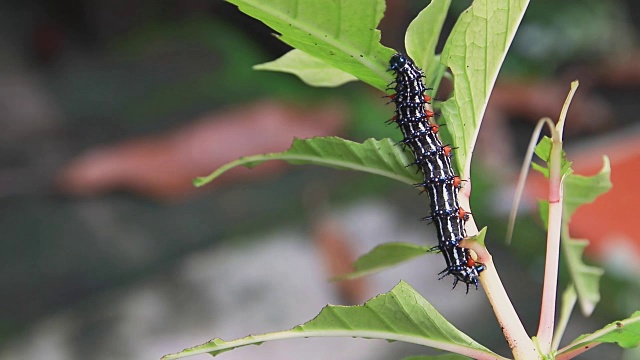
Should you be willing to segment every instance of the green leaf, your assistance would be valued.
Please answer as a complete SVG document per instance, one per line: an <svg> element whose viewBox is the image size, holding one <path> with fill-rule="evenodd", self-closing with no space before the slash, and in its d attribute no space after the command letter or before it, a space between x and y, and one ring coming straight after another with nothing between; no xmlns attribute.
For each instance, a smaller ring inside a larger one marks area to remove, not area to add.
<svg viewBox="0 0 640 360"><path fill-rule="evenodd" d="M423 255L435 251L431 246L422 246L410 243L394 242L381 244L377 246L368 253L360 257L354 264L355 271L334 278L334 280L343 280L352 279L372 274L383 269L409 260L415 257Z"/></svg>
<svg viewBox="0 0 640 360"><path fill-rule="evenodd" d="M566 176L564 183L563 216L563 237L561 245L571 277L574 283L583 315L588 316L592 313L596 305L600 301L599 282L604 270L598 267L586 265L582 260L583 251L590 242L584 239L579 240L570 238L569 225L570 219L578 207L592 202L599 196L607 192L612 186L610 179L611 168L608 158L603 157L603 167L598 174L589 177L575 174L570 174Z"/></svg>
<svg viewBox="0 0 640 360"><path fill-rule="evenodd" d="M420 183L422 179L413 168L405 165L411 163L412 154L404 151L388 139L379 140L369 139L362 144L335 137L316 137L309 139L295 139L290 149L284 152L250 156L241 158L228 164L224 165L206 177L199 177L194 180L194 185L200 187L210 182L231 168L242 165L251 168L270 160L283 160L295 165L306 164L322 165L338 169L345 169L362 171L380 175L409 184Z"/></svg>
<svg viewBox="0 0 640 360"><path fill-rule="evenodd" d="M484 247L486 247L485 243L485 239L487 230L487 228L485 225L478 233L478 234L471 236L471 240L478 242L478 243Z"/></svg>
<svg viewBox="0 0 640 360"><path fill-rule="evenodd" d="M425 71L425 82L434 89L428 93L432 95L436 94L441 79L446 69L439 61L439 57L435 53L436 46L439 40L442 27L447 15L451 0L433 0L426 8L421 11L408 27L405 37L405 45L408 55L412 58L416 65Z"/></svg>
<svg viewBox="0 0 640 360"><path fill-rule="evenodd" d="M336 87L355 80L356 82L357 78L326 63L297 49L294 49L276 60L269 62L253 66L253 70L267 70L285 72L293 74L297 76L303 81L311 86L324 87Z"/></svg>
<svg viewBox="0 0 640 360"><path fill-rule="evenodd" d="M328 305L312 320L291 330L247 337L231 341L225 341L219 338L214 339L209 342L183 351L179 353L164 356L163 360L175 359L205 353L216 355L229 350L248 345L257 344L267 341L293 338L345 336L408 342L474 357L505 359L486 348L458 330L443 317L417 292L406 283L401 282L388 293L379 295L360 306L342 306Z"/></svg>
<svg viewBox="0 0 640 360"><path fill-rule="evenodd" d="M562 246L563 255L567 262L567 266L577 294L581 310L584 316L590 316L600 299L599 284L600 279L604 273L603 269L598 267L587 265L582 259L584 250L590 241L583 239L572 239L563 229L561 246Z"/></svg>
<svg viewBox="0 0 640 360"><path fill-rule="evenodd" d="M241 11L261 21L279 33L280 40L324 62L384 91L392 79L391 74L387 72L388 62L395 51L380 44L380 32L376 28L382 17L385 9L385 0L269 0L226 0L238 6Z"/></svg>
<svg viewBox="0 0 640 360"><path fill-rule="evenodd" d="M548 136L543 136L539 143L536 146L535 150L535 154L546 163L548 164L551 154L552 141ZM571 168L572 162L566 159L566 152L562 149L561 164L561 175L564 176L572 173L573 171ZM548 167L544 166L534 163L532 163L533 169L541 173L548 178L549 176L549 171Z"/></svg>
<svg viewBox="0 0 640 360"><path fill-rule="evenodd" d="M528 0L477 0L461 14L448 39L440 59L444 66L450 68L454 77L454 95L442 105L441 111L447 122L447 129L452 137L453 145L459 149L454 154L459 166L464 166L460 174L462 178L469 178L471 156L487 103L501 66L528 4Z"/></svg>
<svg viewBox="0 0 640 360"><path fill-rule="evenodd" d="M611 169L608 157L604 156L602 169L595 176L584 176L576 174L571 174L567 175L564 181L564 195L563 216L571 217L577 208L583 205L591 203L599 196L609 191L612 186L610 179Z"/></svg>
<svg viewBox="0 0 640 360"><path fill-rule="evenodd" d="M563 354L568 354L574 351L578 351L586 347L590 348L600 343L616 343L623 348L630 348L640 346L640 311L636 311L629 318L613 322L607 325L594 333L582 335L558 352L558 357ZM570 359L570 356L565 357Z"/></svg>

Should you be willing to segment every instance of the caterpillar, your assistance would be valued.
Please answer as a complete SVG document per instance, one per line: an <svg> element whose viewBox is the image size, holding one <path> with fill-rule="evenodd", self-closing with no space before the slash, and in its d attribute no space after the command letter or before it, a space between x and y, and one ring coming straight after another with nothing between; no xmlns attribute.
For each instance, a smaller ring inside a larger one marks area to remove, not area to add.
<svg viewBox="0 0 640 360"><path fill-rule="evenodd" d="M394 71L395 79L389 86L388 90L395 89L395 94L389 96L396 107L395 114L389 121L396 123L401 130L404 137L400 143L408 147L414 155L415 161L408 166L416 165L423 174L425 180L415 186L424 188L429 195L431 214L425 218L432 220L436 228L438 239L438 249L444 256L446 267L440 274L440 279L448 275L454 276L453 288L460 281L467 285L467 293L471 284L478 288L478 276L485 269L485 265L474 261L468 249L459 246L460 241L466 237L465 224L470 215L460 206L458 200L458 190L463 182L454 172L451 163L452 147L443 144L437 134L439 126L429 120L434 117L434 113L425 107L431 99L426 93L427 89L423 81L424 73L415 65L411 59L400 53L395 53L389 61L389 71Z"/></svg>

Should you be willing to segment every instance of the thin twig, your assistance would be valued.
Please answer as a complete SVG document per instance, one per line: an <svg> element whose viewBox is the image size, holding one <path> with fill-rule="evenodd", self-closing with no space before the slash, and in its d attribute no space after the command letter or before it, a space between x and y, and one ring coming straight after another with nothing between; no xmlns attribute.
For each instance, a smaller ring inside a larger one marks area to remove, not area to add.
<svg viewBox="0 0 640 360"><path fill-rule="evenodd" d="M514 199L508 222L508 227L505 239L506 244L510 245L515 225L515 222L519 206L530 167L531 160L542 128L546 123L552 133L554 129L554 125L550 118L545 117L539 120L532 134L521 168L516 190L514 195Z"/></svg>

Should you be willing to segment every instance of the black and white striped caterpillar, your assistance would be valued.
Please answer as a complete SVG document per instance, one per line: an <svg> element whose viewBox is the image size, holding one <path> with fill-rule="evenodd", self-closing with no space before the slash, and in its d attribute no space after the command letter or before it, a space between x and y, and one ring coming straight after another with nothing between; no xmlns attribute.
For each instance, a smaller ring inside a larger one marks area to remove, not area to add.
<svg viewBox="0 0 640 360"><path fill-rule="evenodd" d="M415 186L423 187L430 197L431 215L425 218L432 220L436 227L439 243L437 247L444 256L447 267L439 274L443 276L454 275L454 289L459 280L467 285L467 292L471 284L478 286L478 275L485 269L485 265L474 261L467 249L459 246L460 241L466 237L465 224L470 215L460 207L458 200L458 190L461 185L461 179L454 173L451 163L451 147L442 144L437 134L439 126L429 121L434 115L426 106L431 99L425 93L427 89L423 83L424 74L409 58L397 52L389 61L389 71L395 72L395 81L389 85L389 89L394 89L396 93L390 97L396 106L395 115L390 121L396 123L403 133L404 137L401 143L409 147L414 154L415 162L409 165L417 165L424 176L424 181Z"/></svg>

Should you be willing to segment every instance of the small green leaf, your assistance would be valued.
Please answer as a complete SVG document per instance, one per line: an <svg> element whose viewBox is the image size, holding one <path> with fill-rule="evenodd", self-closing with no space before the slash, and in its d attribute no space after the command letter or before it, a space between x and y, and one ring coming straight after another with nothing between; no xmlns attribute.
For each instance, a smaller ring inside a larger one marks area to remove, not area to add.
<svg viewBox="0 0 640 360"><path fill-rule="evenodd" d="M410 243L394 242L381 244L377 246L368 253L360 257L354 264L355 271L337 277L332 280L343 280L352 279L372 274L383 269L409 260L415 257L423 255L433 251L433 247L426 246L422 246Z"/></svg>
<svg viewBox="0 0 640 360"><path fill-rule="evenodd" d="M583 316L590 316L600 299L599 284L600 279L604 273L603 269L598 267L587 265L582 259L584 250L589 243L588 240L571 238L567 235L563 235L561 246L563 251L563 257L567 260L567 264L578 298Z"/></svg>
<svg viewBox="0 0 640 360"><path fill-rule="evenodd" d="M412 58L416 65L425 71L425 81L433 90L429 92L432 96L436 93L441 79L446 69L439 61L439 57L435 55L435 49L440 37L442 26L447 15L451 0L433 0L426 8L421 11L408 27L405 37L405 45L408 55Z"/></svg>
<svg viewBox="0 0 640 360"><path fill-rule="evenodd" d="M485 243L485 239L487 230L487 228L485 225L478 233L478 234L471 236L471 240L475 241L484 247L486 247Z"/></svg>
<svg viewBox="0 0 640 360"><path fill-rule="evenodd" d="M258 0L226 0L236 5L243 12L261 21L282 35L278 39L324 62L384 91L392 79L391 74L387 72L388 62L395 51L380 44L380 31L376 29L384 13L385 7L385 0L361 0L357 1L347 0L274 0L270 1Z"/></svg>
<svg viewBox="0 0 640 360"><path fill-rule="evenodd" d="M492 90L505 57L528 5L529 0L475 0L471 6L460 15L446 43L440 59L444 67L450 68L454 77L454 95L442 105L441 111L447 122L447 131L451 134L453 145L459 149L454 152L458 165L462 167L460 174L461 178L469 178L471 156L483 116Z"/></svg>
<svg viewBox="0 0 640 360"><path fill-rule="evenodd" d="M535 150L535 154L546 163L548 164L550 157L552 144L552 140L548 136L543 136L539 143L536 146ZM561 172L562 176L564 176L572 173L573 171L571 168L572 162L566 159L566 154L564 150L562 150L561 165ZM542 166L533 162L532 164L533 169L541 173L548 178L549 174L548 167Z"/></svg>
<svg viewBox="0 0 640 360"><path fill-rule="evenodd" d="M412 167L405 166L411 162L412 153L403 151L401 147L397 146L389 139L378 140L370 139L361 144L336 137L316 137L309 139L295 139L290 149L284 152L250 156L241 158L228 164L224 165L206 177L199 177L194 180L194 185L200 187L210 182L231 168L242 165L251 168L270 160L283 160L295 165L308 164L322 165L338 169L345 169L362 171L380 175L409 184L414 184L423 181Z"/></svg>
<svg viewBox="0 0 640 360"><path fill-rule="evenodd" d="M601 329L593 333L580 336L570 344L560 350L557 355L558 357L564 354L568 355L573 351L587 347L592 347L600 343L616 343L623 348L630 348L640 346L640 311L636 311L629 318L613 322L607 325ZM565 358L571 358L569 355Z"/></svg>
<svg viewBox="0 0 640 360"><path fill-rule="evenodd" d="M267 70L285 72L293 74L297 76L308 85L320 87L336 87L352 81L356 81L357 78L326 63L295 48L276 60L269 62L253 66L253 70Z"/></svg>
<svg viewBox="0 0 640 360"><path fill-rule="evenodd" d="M390 341L400 341L427 346L476 358L490 359L505 359L475 341L449 323L441 314L417 292L406 283L401 282L388 293L379 295L360 306L342 306L328 305L312 320L291 330L247 337L231 341L225 341L219 338L198 346L184 350L180 353L163 356L163 360L177 359L198 354L209 353L214 356L229 350L248 345L258 344L267 341L293 338L320 337L358 337L372 339L382 339Z"/></svg>

